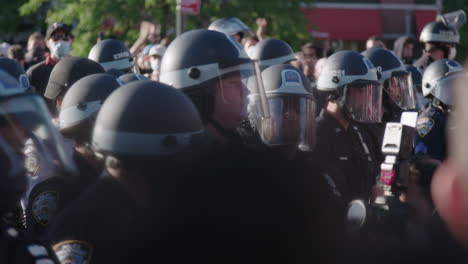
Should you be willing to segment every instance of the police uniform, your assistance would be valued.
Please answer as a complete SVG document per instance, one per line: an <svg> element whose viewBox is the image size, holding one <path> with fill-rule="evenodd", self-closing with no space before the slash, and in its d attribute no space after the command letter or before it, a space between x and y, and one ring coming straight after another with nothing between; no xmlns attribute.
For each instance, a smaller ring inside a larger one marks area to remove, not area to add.
<svg viewBox="0 0 468 264"><path fill-rule="evenodd" d="M314 154L321 169L333 178L338 189L348 202L354 198L360 198L367 199L379 173L379 165L381 161L381 154L378 147L379 140L375 138L371 129L362 124L351 121L347 130L344 129L339 122L324 110L323 110L317 120L317 135L318 141Z"/></svg>
<svg viewBox="0 0 468 264"><path fill-rule="evenodd" d="M38 182L30 192L28 196L28 201L25 207L26 227L37 234L41 234L55 216L61 211L68 206L68 204L97 179L100 173L99 169L94 167L78 153L75 151L73 154L73 158L77 166L80 178L72 180L61 177L50 177Z"/></svg>
<svg viewBox="0 0 468 264"><path fill-rule="evenodd" d="M431 158L439 160L445 160L447 155L446 148L446 143L447 139L446 135L447 123L447 114L440 109L436 107L431 104L431 105L424 110L419 116L417 122L417 133L415 141L415 154L429 155Z"/></svg>
<svg viewBox="0 0 468 264"><path fill-rule="evenodd" d="M139 208L126 192L120 183L113 178L104 176L92 187L58 216L46 232L45 238L51 245L61 261L67 258L74 258L77 254L91 263L125 263L138 257L155 261L164 259L174 263L185 263L191 260L213 263L231 262L236 263L301 263L306 259L310 260L317 257L335 259L344 235L341 229L342 212L331 199L325 182L316 177L315 171L302 163L282 161L259 155L243 148L230 146L216 147L212 154L196 163L187 174L152 176L166 178L160 181L169 184L156 191L158 202L150 209Z"/></svg>
<svg viewBox="0 0 468 264"><path fill-rule="evenodd" d="M29 263L36 264L53 264L58 263L52 250L48 247L40 243L35 239L33 239L26 233L12 226L2 224L0 227L0 263L10 264L11 263L25 264Z"/></svg>

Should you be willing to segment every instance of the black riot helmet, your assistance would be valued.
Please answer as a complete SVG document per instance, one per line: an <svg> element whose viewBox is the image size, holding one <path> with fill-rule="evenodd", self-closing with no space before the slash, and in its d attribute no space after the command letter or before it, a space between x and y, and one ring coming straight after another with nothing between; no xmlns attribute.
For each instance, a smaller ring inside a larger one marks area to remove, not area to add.
<svg viewBox="0 0 468 264"><path fill-rule="evenodd" d="M85 76L97 73L104 73L104 69L96 62L86 58L80 57L65 57L58 62L54 67L50 75L49 81L46 88L44 96L50 100L54 100L60 95L64 95L69 88L77 81Z"/></svg>
<svg viewBox="0 0 468 264"><path fill-rule="evenodd" d="M21 86L22 87L27 91L33 91L33 89L30 84L29 80L25 72L23 67L20 65L14 60L7 58L2 57L1 59L0 57L0 69L6 72L12 76L13 77L17 79Z"/></svg>
<svg viewBox="0 0 468 264"><path fill-rule="evenodd" d="M204 130L198 111L188 97L176 89L164 84L152 81L136 81L125 85L115 91L107 98L98 114L92 136L92 146L95 151L109 157L115 158L122 162L130 160L148 160L174 156L189 149L199 136L203 136Z"/></svg>
<svg viewBox="0 0 468 264"><path fill-rule="evenodd" d="M276 64L262 71L262 79L270 114L268 118L264 118L259 114L261 106L260 99L258 93L251 93L249 96L249 116L257 129L264 143L269 146L293 145L298 146L304 150L311 150L315 143L315 117L316 105L311 85L307 77L298 69L290 65L282 64Z"/></svg>
<svg viewBox="0 0 468 264"><path fill-rule="evenodd" d="M98 63L106 70L113 68L124 72L128 72L133 69L134 65L133 61L133 57L130 52L129 48L122 42L118 40L112 39L106 39L96 43L92 48L89 53L88 58Z"/></svg>
<svg viewBox="0 0 468 264"><path fill-rule="evenodd" d="M317 88L318 92L328 94L328 99L336 101L345 112L354 120L360 122L381 122L382 87L379 82L377 70L371 62L364 56L354 51L344 50L335 53L328 58L317 80Z"/></svg>
<svg viewBox="0 0 468 264"><path fill-rule="evenodd" d="M218 128L231 129L236 128L242 119L246 119L246 109L247 83L254 85L259 83L255 81L248 82L249 78L255 80L257 76L252 62L240 45L233 39L225 34L210 30L200 29L186 32L174 40L168 48L163 58L160 73L160 81L181 90L191 98L197 107L205 123L209 122ZM230 124L222 123L219 119L215 120L214 115L217 107L230 112ZM253 87L248 89L257 89Z"/></svg>
<svg viewBox="0 0 468 264"><path fill-rule="evenodd" d="M227 18L221 18L214 21L209 25L208 29L211 30L221 32L230 36L233 36L238 35L239 37L239 41L248 36L253 36L254 34L252 30L244 23L239 19L235 17L229 17Z"/></svg>
<svg viewBox="0 0 468 264"><path fill-rule="evenodd" d="M123 83L118 81L116 77L112 75L104 73L97 74L93 74L85 77L73 84L64 97L59 115L59 128L61 133L65 136L73 139L78 143L85 144L90 142L92 130L96 116L104 101L109 95Z"/></svg>
<svg viewBox="0 0 468 264"><path fill-rule="evenodd" d="M454 97L455 81L460 78L466 76L463 72L463 67L456 61L445 59L434 61L429 65L424 72L422 82L422 89L423 95L433 101L436 105L440 105L444 108L449 108L453 105Z"/></svg>
<svg viewBox="0 0 468 264"><path fill-rule="evenodd" d="M256 44L249 53L250 58L253 60L258 61L260 66L262 70L270 66L278 64L285 64L297 59L295 58L294 52L288 43L281 40L275 39L265 39Z"/></svg>
<svg viewBox="0 0 468 264"><path fill-rule="evenodd" d="M383 120L387 122L394 121L399 121L402 110L403 111L416 109L415 93L413 88L411 76L400 59L390 50L381 48L372 48L363 52L362 54L369 59L376 68L380 76L379 80L383 87L384 92L383 97L383 107L384 113Z"/></svg>

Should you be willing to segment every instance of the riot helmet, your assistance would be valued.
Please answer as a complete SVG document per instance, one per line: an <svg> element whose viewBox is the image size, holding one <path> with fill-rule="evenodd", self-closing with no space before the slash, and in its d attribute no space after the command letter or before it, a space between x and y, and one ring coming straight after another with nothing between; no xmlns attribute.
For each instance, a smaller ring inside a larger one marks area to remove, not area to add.
<svg viewBox="0 0 468 264"><path fill-rule="evenodd" d="M100 73L87 76L79 80L74 84L70 88L64 97L59 115L59 128L61 133L65 136L74 139L76 143L85 144L90 142L92 130L96 116L104 101L109 95L123 83L118 81L116 77L112 75L104 73Z"/></svg>
<svg viewBox="0 0 468 264"><path fill-rule="evenodd" d="M92 48L89 53L88 58L98 63L106 70L113 68L124 72L128 72L133 69L134 65L134 58L131 54L129 48L122 42L118 40L112 39L106 39L96 43Z"/></svg>
<svg viewBox="0 0 468 264"><path fill-rule="evenodd" d="M251 59L259 62L260 67L262 70L270 66L278 64L286 64L296 59L294 52L288 43L281 40L275 39L265 39L256 44L252 49L251 53L249 53Z"/></svg>
<svg viewBox="0 0 468 264"><path fill-rule="evenodd" d="M396 121L400 119L401 111L413 110L416 109L415 93L413 88L411 76L400 59L390 50L381 48L372 48L363 52L362 54L369 59L376 68L380 76L379 82L383 85L383 117L384 121Z"/></svg>
<svg viewBox="0 0 468 264"><path fill-rule="evenodd" d="M210 30L200 29L186 32L174 40L168 48L162 62L160 74L160 81L181 90L189 96L198 108L204 123L210 123L220 131L224 129L235 129L241 121L247 117L247 84L254 85L259 84L254 65L240 45L226 34ZM249 90L256 90L256 87L250 87ZM255 80L249 82L249 79Z"/></svg>
<svg viewBox="0 0 468 264"><path fill-rule="evenodd" d="M17 79L21 86L22 87L27 91L33 91L33 89L30 84L29 80L22 66L20 65L14 60L7 58L0 58L0 69L6 72L13 77Z"/></svg>
<svg viewBox="0 0 468 264"><path fill-rule="evenodd" d="M443 107L443 108L452 106L454 99L454 93L453 93L455 84L454 81L458 78L464 75L463 71L463 67L457 62L452 60L444 59L433 62L429 65L424 72L422 82L422 91L424 96L428 98L434 103Z"/></svg>
<svg viewBox="0 0 468 264"><path fill-rule="evenodd" d="M420 35L420 41L425 43L434 42L444 43L459 44L460 38L458 31L454 28L448 25L442 21L434 21L425 25Z"/></svg>
<svg viewBox="0 0 468 264"><path fill-rule="evenodd" d="M321 73L320 74L317 81L317 88L318 92L327 94L329 101L336 101L341 108L352 119L359 122L381 122L382 100L382 87L379 81L377 70L369 60L361 54L354 51L344 50L335 53L328 58Z"/></svg>
<svg viewBox="0 0 468 264"><path fill-rule="evenodd" d="M301 149L311 150L315 143L315 118L316 104L312 92L312 88L308 79L301 71L291 65L279 64L267 68L262 73L263 84L269 109L269 118L263 118L260 114L261 102L258 93L251 93L249 96L249 117L258 131L264 143L269 146L293 145L297 146L301 145Z"/></svg>
<svg viewBox="0 0 468 264"><path fill-rule="evenodd" d="M244 23L239 19L235 17L230 17L226 18L221 18L214 21L209 25L208 29L211 30L221 32L228 35L233 37L239 42L245 37L254 35L253 31Z"/></svg>
<svg viewBox="0 0 468 264"><path fill-rule="evenodd" d="M97 73L103 73L104 69L96 62L86 58L78 57L67 57L60 60L55 66L52 71L50 75L49 81L46 88L44 96L49 99L54 101L59 95L64 95L69 88L77 81L85 76Z"/></svg>
<svg viewBox="0 0 468 264"><path fill-rule="evenodd" d="M457 11L445 14L439 15L436 20L426 25L421 32L420 37L421 42L425 43L425 50L429 52L434 49L441 49L444 53L444 58L453 59L456 57L456 45L460 43L460 36L458 30L466 21L466 13L462 10Z"/></svg>
<svg viewBox="0 0 468 264"><path fill-rule="evenodd" d="M204 130L198 111L188 97L176 89L164 84L152 81L136 81L125 85L115 91L107 98L98 114L92 136L92 146L95 151L108 157L112 157L121 161L128 160L142 160L155 159L174 156L187 150L195 142L198 137L202 137Z"/></svg>

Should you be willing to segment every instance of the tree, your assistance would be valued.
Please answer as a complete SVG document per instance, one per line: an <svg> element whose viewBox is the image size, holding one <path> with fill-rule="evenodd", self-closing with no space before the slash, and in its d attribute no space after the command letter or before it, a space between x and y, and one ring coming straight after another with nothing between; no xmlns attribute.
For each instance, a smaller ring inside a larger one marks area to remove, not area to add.
<svg viewBox="0 0 468 264"><path fill-rule="evenodd" d="M123 41L130 47L138 37L139 24L143 19L161 23L163 34L173 34L175 25L175 18L176 0L28 0L20 8L20 14L25 15L32 14L50 3L52 7L47 11L47 23L59 21L75 25L74 31L75 39L73 51L74 55L86 56L98 37L100 32L105 32ZM257 17L266 17L268 21L268 36L282 39L290 43L293 47L297 48L311 37L307 33L305 19L301 11L301 3L306 3L314 1L286 0L203 0L200 14L196 16L186 16L185 30L206 27L214 20L221 17L236 16L255 29L255 21ZM104 21L115 21L116 23L109 26Z"/></svg>
<svg viewBox="0 0 468 264"><path fill-rule="evenodd" d="M11 41L15 42L26 41L28 34L35 30L40 30L41 26L41 20L43 20L45 16L45 12L44 8L38 8L36 13L34 15L26 16L20 16L18 8L28 0L18 0L16 1L6 1L2 2L2 6L0 9L0 41Z"/></svg>

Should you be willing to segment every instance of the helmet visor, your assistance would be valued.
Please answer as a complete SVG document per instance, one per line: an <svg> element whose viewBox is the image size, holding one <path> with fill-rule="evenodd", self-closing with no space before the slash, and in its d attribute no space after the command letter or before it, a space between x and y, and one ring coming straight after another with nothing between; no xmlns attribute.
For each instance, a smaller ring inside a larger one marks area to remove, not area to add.
<svg viewBox="0 0 468 264"><path fill-rule="evenodd" d="M368 122L370 123L381 122L382 114L382 86L377 83L353 83L346 86L346 92L345 107L355 121L362 122Z"/></svg>
<svg viewBox="0 0 468 264"><path fill-rule="evenodd" d="M52 125L52 119L42 99L35 95L29 94L12 97L6 100L0 101L0 136L4 137L8 142L18 153L22 153L26 155L26 161L25 165L30 176L35 176L39 173L48 177L56 175L69 174L74 174L76 170L69 151L65 151L64 143L56 128Z"/></svg>
<svg viewBox="0 0 468 264"><path fill-rule="evenodd" d="M269 146L290 145L298 145L302 144L308 148L312 148L315 142L315 103L313 99L303 96L295 96L273 95L268 97L268 103L270 114L270 118L262 118L257 115L255 119L257 128L264 143Z"/></svg>
<svg viewBox="0 0 468 264"><path fill-rule="evenodd" d="M436 98L446 105L450 105L449 106L453 105L454 101L454 91L457 80L460 76L466 78L463 73L459 73L457 74L451 74L448 76L437 81L435 87L431 93Z"/></svg>
<svg viewBox="0 0 468 264"><path fill-rule="evenodd" d="M414 89L413 90L411 75L407 73L391 77L388 81L385 82L384 86L384 90L396 105L400 108L404 110L412 110L416 108L416 103Z"/></svg>

